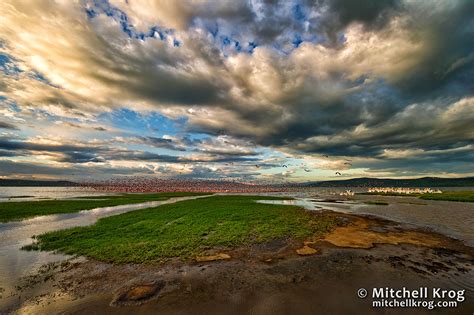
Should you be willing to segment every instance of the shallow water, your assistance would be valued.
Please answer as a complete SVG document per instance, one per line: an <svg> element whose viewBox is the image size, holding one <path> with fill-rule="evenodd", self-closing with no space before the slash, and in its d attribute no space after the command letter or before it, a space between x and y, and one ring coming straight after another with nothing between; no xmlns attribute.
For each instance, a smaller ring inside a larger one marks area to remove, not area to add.
<svg viewBox="0 0 474 315"><path fill-rule="evenodd" d="M349 209L364 206L350 201L330 202L320 201L310 198L299 198L292 200L261 200L257 201L258 203L269 204L282 205L286 205L299 206L304 208L307 210L316 211L321 210L344 211L349 211Z"/></svg>
<svg viewBox="0 0 474 315"><path fill-rule="evenodd" d="M46 198L55 199L74 198L88 196L97 196L112 195L112 193L107 194L103 192L88 188L80 187L0 187L0 202L24 201L41 199Z"/></svg>
<svg viewBox="0 0 474 315"><path fill-rule="evenodd" d="M370 215L398 222L416 228L421 228L432 231L460 240L469 246L474 247L474 203L466 202L453 202L445 201L423 200L413 197L373 196L356 195L352 200L342 200L335 202L328 202L323 199L319 199L304 197L300 197L295 200L261 200L260 203L289 205L294 205L303 207L308 210L316 211L321 210L330 210L340 212L365 215ZM375 200L387 202L389 205L368 205L363 202ZM334 195L330 198L334 199Z"/></svg>
<svg viewBox="0 0 474 315"><path fill-rule="evenodd" d="M378 197L372 198L389 203L387 206L379 205L364 205L357 207L352 207L341 211L357 214L371 215L410 225L419 228L430 230L460 240L469 246L474 247L474 203L466 202L457 202L426 200L422 200L414 197Z"/></svg>
<svg viewBox="0 0 474 315"><path fill-rule="evenodd" d="M98 208L75 213L54 215L41 216L21 221L0 224L0 287L4 289L3 296L8 296L12 291L17 283L19 278L32 274L43 265L48 263L61 261L72 257L64 255L50 252L32 251L21 250L20 248L33 242L32 236L41 234L52 231L79 226L85 226L94 224L98 219L127 212L176 202L186 200L200 198L205 196L193 196L189 197L183 197L173 198L163 201L155 201L135 204Z"/></svg>

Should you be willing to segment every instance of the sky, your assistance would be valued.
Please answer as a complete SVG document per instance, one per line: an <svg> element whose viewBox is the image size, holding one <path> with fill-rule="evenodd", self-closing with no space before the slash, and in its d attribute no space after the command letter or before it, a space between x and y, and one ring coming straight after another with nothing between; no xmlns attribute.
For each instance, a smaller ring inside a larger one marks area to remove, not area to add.
<svg viewBox="0 0 474 315"><path fill-rule="evenodd" d="M278 1L274 0L225 1L205 0L34 0L2 0L0 4L0 178L92 180L128 176L167 178L229 179L243 181L294 182L369 177L408 178L426 176L457 177L474 175L474 0L300 0Z"/></svg>

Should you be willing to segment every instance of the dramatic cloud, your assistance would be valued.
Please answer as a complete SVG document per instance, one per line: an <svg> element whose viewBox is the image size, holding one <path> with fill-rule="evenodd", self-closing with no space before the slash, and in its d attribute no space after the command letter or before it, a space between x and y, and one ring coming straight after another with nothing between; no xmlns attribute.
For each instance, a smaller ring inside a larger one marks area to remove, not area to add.
<svg viewBox="0 0 474 315"><path fill-rule="evenodd" d="M14 130L18 129L14 124L0 121L0 128L3 129L9 129Z"/></svg>
<svg viewBox="0 0 474 315"><path fill-rule="evenodd" d="M474 144L474 2L469 0L439 1L405 0L355 1L348 0L252 1L143 1L105 0L92 1L5 0L0 5L0 102L1 161L15 163L28 157L32 163L54 163L72 168L78 165L114 163L152 173L215 178L215 173L252 179L270 177L299 180L323 178L337 170L345 170L347 176L378 174L401 176L421 174L470 174L473 164L469 151ZM53 145L37 142L54 137L60 142Z"/></svg>

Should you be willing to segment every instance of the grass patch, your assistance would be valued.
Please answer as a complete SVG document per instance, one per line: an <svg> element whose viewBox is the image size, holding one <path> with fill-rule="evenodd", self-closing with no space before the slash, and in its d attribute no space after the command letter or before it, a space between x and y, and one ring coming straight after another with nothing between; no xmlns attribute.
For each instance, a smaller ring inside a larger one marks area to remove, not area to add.
<svg viewBox="0 0 474 315"><path fill-rule="evenodd" d="M83 210L88 210L99 207L104 207L153 201L165 200L174 197L178 197L196 195L205 195L197 193L178 192L174 193L133 194L127 194L108 196L104 196L84 197L76 199L63 199L17 202L0 202L0 222L16 221L41 215L59 214L77 212Z"/></svg>
<svg viewBox="0 0 474 315"><path fill-rule="evenodd" d="M438 194L422 194L419 199L432 200L455 201L462 202L474 202L474 191L449 191Z"/></svg>
<svg viewBox="0 0 474 315"><path fill-rule="evenodd" d="M367 204L372 205L389 205L389 203L382 201L366 201L363 203Z"/></svg>
<svg viewBox="0 0 474 315"><path fill-rule="evenodd" d="M432 193L418 194L416 193L412 194L390 193L375 192L373 193L366 192L357 194L361 195L369 195L392 196L413 197L417 197L421 199L428 200L456 201L461 202L474 202L474 191L446 191L448 192L436 193Z"/></svg>
<svg viewBox="0 0 474 315"><path fill-rule="evenodd" d="M322 216L316 216L295 206L264 204L256 203L255 200L268 199L285 199L285 198L254 196L213 196L206 198L189 200L147 209L139 210L101 219L95 225L52 232L37 237L37 243L40 250L55 250L69 254L76 254L107 262L128 263L160 262L173 257L189 258L203 253L207 248L232 248L240 245L264 242L273 239L292 237L296 239L323 234L331 229L336 223L336 219Z"/></svg>

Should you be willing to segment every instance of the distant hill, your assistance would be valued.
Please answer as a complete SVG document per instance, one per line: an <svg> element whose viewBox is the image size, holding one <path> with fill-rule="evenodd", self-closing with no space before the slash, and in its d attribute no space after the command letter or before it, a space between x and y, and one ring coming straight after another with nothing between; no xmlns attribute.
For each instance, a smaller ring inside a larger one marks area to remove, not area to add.
<svg viewBox="0 0 474 315"><path fill-rule="evenodd" d="M474 177L458 178L448 178L426 177L413 179L396 179L374 178L357 178L345 180L338 180L315 182L310 182L302 184L302 186L309 187L474 187Z"/></svg>
<svg viewBox="0 0 474 315"><path fill-rule="evenodd" d="M5 186L28 187L71 187L80 186L80 184L74 182L61 180L59 181L36 180L30 180L10 179L0 179L0 186Z"/></svg>

